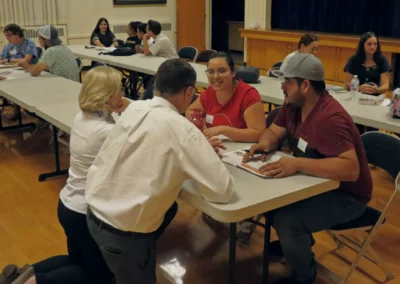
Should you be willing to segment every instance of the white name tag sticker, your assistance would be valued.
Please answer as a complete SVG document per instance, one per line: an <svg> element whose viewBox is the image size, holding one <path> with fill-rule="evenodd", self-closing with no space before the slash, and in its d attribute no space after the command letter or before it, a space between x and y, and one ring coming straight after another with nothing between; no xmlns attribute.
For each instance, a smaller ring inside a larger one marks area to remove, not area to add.
<svg viewBox="0 0 400 284"><path fill-rule="evenodd" d="M207 113L206 118L206 123L213 124L214 116L212 115L208 115Z"/></svg>
<svg viewBox="0 0 400 284"><path fill-rule="evenodd" d="M306 151L306 150L308 143L304 140L301 138L300 137L298 144L298 149L300 149L304 154Z"/></svg>
<svg viewBox="0 0 400 284"><path fill-rule="evenodd" d="M9 52L10 55L16 55L17 54L17 50L15 49L11 49Z"/></svg>

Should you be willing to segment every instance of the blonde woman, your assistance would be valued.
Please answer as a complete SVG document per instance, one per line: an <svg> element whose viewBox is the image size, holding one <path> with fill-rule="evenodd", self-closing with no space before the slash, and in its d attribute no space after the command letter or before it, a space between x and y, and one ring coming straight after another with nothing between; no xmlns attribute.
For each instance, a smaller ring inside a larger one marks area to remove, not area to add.
<svg viewBox="0 0 400 284"><path fill-rule="evenodd" d="M71 130L70 147L70 160L69 177L65 186L61 191L58 209L58 217L67 237L68 256L58 256L45 260L30 267L18 276L16 283L40 284L55 283L112 283L113 275L107 266L97 245L90 235L86 222L87 204L85 198L86 175L104 141L113 127L114 123L111 113L123 111L127 99L123 98L122 79L119 71L109 67L96 67L88 72L82 86L79 98L79 103L81 110L76 116ZM34 272L32 277L32 267Z"/></svg>

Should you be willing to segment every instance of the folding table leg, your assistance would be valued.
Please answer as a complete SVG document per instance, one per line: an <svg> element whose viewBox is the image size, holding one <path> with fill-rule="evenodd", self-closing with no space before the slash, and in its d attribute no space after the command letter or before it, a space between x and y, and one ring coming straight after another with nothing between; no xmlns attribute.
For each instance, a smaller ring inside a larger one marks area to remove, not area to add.
<svg viewBox="0 0 400 284"><path fill-rule="evenodd" d="M136 100L138 100L139 99L137 87L138 80L138 76L137 72L133 71L129 71L130 83L131 95L131 99Z"/></svg>
<svg viewBox="0 0 400 284"><path fill-rule="evenodd" d="M61 170L60 167L59 150L58 137L57 132L58 134L58 130L53 124L53 137L55 160L56 167L56 171L53 172L40 174L38 179L39 181L43 181L49 178L66 174L68 173L68 170Z"/></svg>
<svg viewBox="0 0 400 284"><path fill-rule="evenodd" d="M263 267L262 284L266 284L268 283L269 273L269 247L270 241L271 227L271 223L269 218L267 214L266 216L265 229L264 238L264 242L263 261Z"/></svg>
<svg viewBox="0 0 400 284"><path fill-rule="evenodd" d="M234 284L235 281L234 276L235 278L235 273L236 253L236 228L237 224L235 223L230 223L230 230L229 249L229 263L228 282L230 284Z"/></svg>

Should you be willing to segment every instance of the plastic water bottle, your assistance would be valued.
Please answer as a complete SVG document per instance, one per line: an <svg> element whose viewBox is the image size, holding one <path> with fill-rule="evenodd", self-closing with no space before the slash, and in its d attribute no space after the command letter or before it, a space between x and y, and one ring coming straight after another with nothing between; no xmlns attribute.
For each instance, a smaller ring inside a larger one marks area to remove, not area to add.
<svg viewBox="0 0 400 284"><path fill-rule="evenodd" d="M353 79L351 81L350 86L351 92L350 90L350 95L349 99L352 100L357 100L358 95L359 81L359 80L357 75L354 75Z"/></svg>

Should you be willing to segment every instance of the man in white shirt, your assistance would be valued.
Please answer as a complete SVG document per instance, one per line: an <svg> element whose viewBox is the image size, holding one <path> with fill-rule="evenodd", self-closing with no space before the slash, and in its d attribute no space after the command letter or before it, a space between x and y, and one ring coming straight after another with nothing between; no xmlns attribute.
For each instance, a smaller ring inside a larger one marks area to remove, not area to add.
<svg viewBox="0 0 400 284"><path fill-rule="evenodd" d="M156 21L150 20L149 19L147 27L147 33L143 37L143 50L145 55L152 55L171 59L175 58L179 58L179 57L175 49L173 44L168 37L161 33L162 28L160 23ZM154 40L153 44L150 47L147 41L149 38L153 38Z"/></svg>
<svg viewBox="0 0 400 284"><path fill-rule="evenodd" d="M190 104L195 91L196 73L189 63L179 59L166 60L159 68L155 85L155 96L152 100L129 102L124 100L128 105L106 140L88 173L86 196L89 205L88 218L88 227L93 237L101 249L105 260L116 277L117 284L156 284L155 268L156 260L156 241L174 217L177 208L175 203L184 181L190 179L195 181L201 195L209 202L229 202L233 192L233 179L201 131L182 115Z"/></svg>

